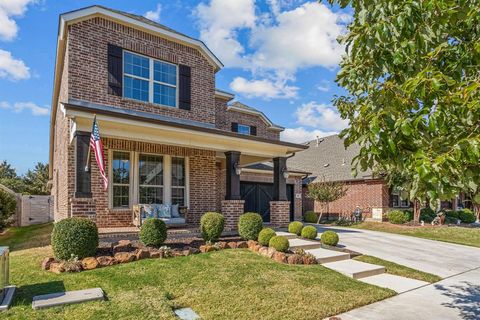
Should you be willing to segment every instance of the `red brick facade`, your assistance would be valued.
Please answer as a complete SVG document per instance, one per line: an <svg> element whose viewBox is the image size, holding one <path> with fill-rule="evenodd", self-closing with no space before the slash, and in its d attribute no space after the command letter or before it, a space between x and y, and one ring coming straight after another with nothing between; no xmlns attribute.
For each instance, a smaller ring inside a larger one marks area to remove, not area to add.
<svg viewBox="0 0 480 320"><path fill-rule="evenodd" d="M285 227L289 224L290 220L290 202L288 201L271 201L270 204L270 212L271 218L270 222L273 226L280 227Z"/></svg>
<svg viewBox="0 0 480 320"><path fill-rule="evenodd" d="M239 218L244 212L244 208L245 200L221 200L221 212L225 218L225 230L236 230L238 225Z"/></svg>
<svg viewBox="0 0 480 320"><path fill-rule="evenodd" d="M361 180L363 181L346 182L347 192L345 196L338 200L330 203L329 206L330 218L335 218L341 215L350 215L358 205L361 209L364 217L371 217L371 208L388 208L389 204L389 189L385 182L381 180ZM304 194L306 198L304 201L304 205L305 211L310 210L317 212L325 211L324 210L321 203L315 202L313 209L312 207L313 201L309 200L305 195L306 187L304 187Z"/></svg>

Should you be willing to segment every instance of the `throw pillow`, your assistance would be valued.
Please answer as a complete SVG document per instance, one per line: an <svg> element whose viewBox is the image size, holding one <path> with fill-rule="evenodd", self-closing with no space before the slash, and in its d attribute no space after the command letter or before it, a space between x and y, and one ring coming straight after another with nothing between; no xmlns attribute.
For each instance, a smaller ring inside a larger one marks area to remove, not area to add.
<svg viewBox="0 0 480 320"><path fill-rule="evenodd" d="M171 206L171 217L174 218L178 218L180 217L179 210L179 205L177 204L175 204Z"/></svg>

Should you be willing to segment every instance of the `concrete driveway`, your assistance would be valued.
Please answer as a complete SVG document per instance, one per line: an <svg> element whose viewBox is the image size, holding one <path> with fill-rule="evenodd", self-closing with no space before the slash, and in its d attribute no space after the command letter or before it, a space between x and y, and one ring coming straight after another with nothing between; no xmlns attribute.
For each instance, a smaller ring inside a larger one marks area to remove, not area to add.
<svg viewBox="0 0 480 320"><path fill-rule="evenodd" d="M341 320L378 320L459 319L467 320L480 319L480 248L471 247L418 238L373 231L336 227L318 227L319 233L325 230L333 230L339 233L340 240L339 244L355 251L380 258L443 277L442 281L403 293L391 298L347 312L338 316Z"/></svg>
<svg viewBox="0 0 480 320"><path fill-rule="evenodd" d="M443 278L455 275L480 267L480 248L470 247L408 236L399 235L388 233L348 228L334 227L328 227L316 226L320 234L325 230L331 230L335 231L339 234L340 240L339 244L346 247L351 250L376 257L410 267L419 270L437 275Z"/></svg>

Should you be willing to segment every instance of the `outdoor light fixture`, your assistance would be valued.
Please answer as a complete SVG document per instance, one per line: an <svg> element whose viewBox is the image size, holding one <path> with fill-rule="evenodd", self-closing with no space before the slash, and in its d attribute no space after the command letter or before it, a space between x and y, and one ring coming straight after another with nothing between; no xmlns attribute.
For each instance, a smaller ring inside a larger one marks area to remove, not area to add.
<svg viewBox="0 0 480 320"><path fill-rule="evenodd" d="M282 173L284 178L287 179L289 178L289 173L287 169L285 168L283 168Z"/></svg>
<svg viewBox="0 0 480 320"><path fill-rule="evenodd" d="M238 162L234 164L234 167L236 175L240 175L242 173L242 169L238 163Z"/></svg>

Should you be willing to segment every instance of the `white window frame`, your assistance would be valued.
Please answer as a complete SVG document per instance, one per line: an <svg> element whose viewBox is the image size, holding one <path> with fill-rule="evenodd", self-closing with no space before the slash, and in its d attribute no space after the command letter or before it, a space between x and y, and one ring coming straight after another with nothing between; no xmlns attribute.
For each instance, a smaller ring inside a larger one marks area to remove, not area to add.
<svg viewBox="0 0 480 320"><path fill-rule="evenodd" d="M170 188L170 193L173 188L184 189L184 202L183 206L187 206L188 202L187 200L188 198L187 193L188 179L187 168L187 164L188 162L186 157L180 156L173 156L170 158L176 158L180 158L184 160L185 180L185 185L183 186L175 186L171 185ZM170 160L170 179L174 178L173 177L173 172L171 169L171 159ZM172 199L170 194L170 201L172 204Z"/></svg>
<svg viewBox="0 0 480 320"><path fill-rule="evenodd" d="M166 195L165 188L165 156L160 154L147 153L141 152L135 152L135 166L137 169L138 174L135 176L137 182L135 187L138 194L138 198L136 200L138 203L140 200L140 188L143 187L161 187L162 189L162 195L163 203L165 203L165 193ZM153 156L162 157L163 183L163 185L141 185L140 182L140 166L139 168L140 161L139 159L140 155L147 155Z"/></svg>
<svg viewBox="0 0 480 320"><path fill-rule="evenodd" d="M178 65L165 61L157 59L152 58L148 56L127 50L123 50L122 55L122 97L126 99L137 101L146 102L165 107L170 108L179 108L179 69ZM125 74L124 68L125 60L125 53L128 53L146 58L149 60L149 78L145 78L138 76L129 74ZM138 100L130 97L126 97L124 93L125 88L124 79L125 76L149 82L149 93L148 101ZM154 80L154 61L169 64L175 66L176 70L176 85ZM171 87L176 89L175 92L175 106L171 106L158 103L154 103L154 83Z"/></svg>
<svg viewBox="0 0 480 320"><path fill-rule="evenodd" d="M115 210L132 209L134 204L139 204L139 155L142 154L159 156L163 156L163 173L164 177L163 186L163 204L172 204L171 198L172 180L171 155L160 154L141 152L120 150L114 149L108 149L108 162L109 166L108 170L109 174L108 199L109 209ZM129 193L129 208L123 207L113 207L113 152L120 152L129 153L130 157L130 170ZM190 205L190 186L189 157L177 156L173 157L184 158L185 164L185 201L184 206L189 207Z"/></svg>
<svg viewBox="0 0 480 320"><path fill-rule="evenodd" d="M238 123L237 126L237 133L245 135L251 135L251 126ZM240 127L247 128L248 128L248 133L242 132L240 132Z"/></svg>

